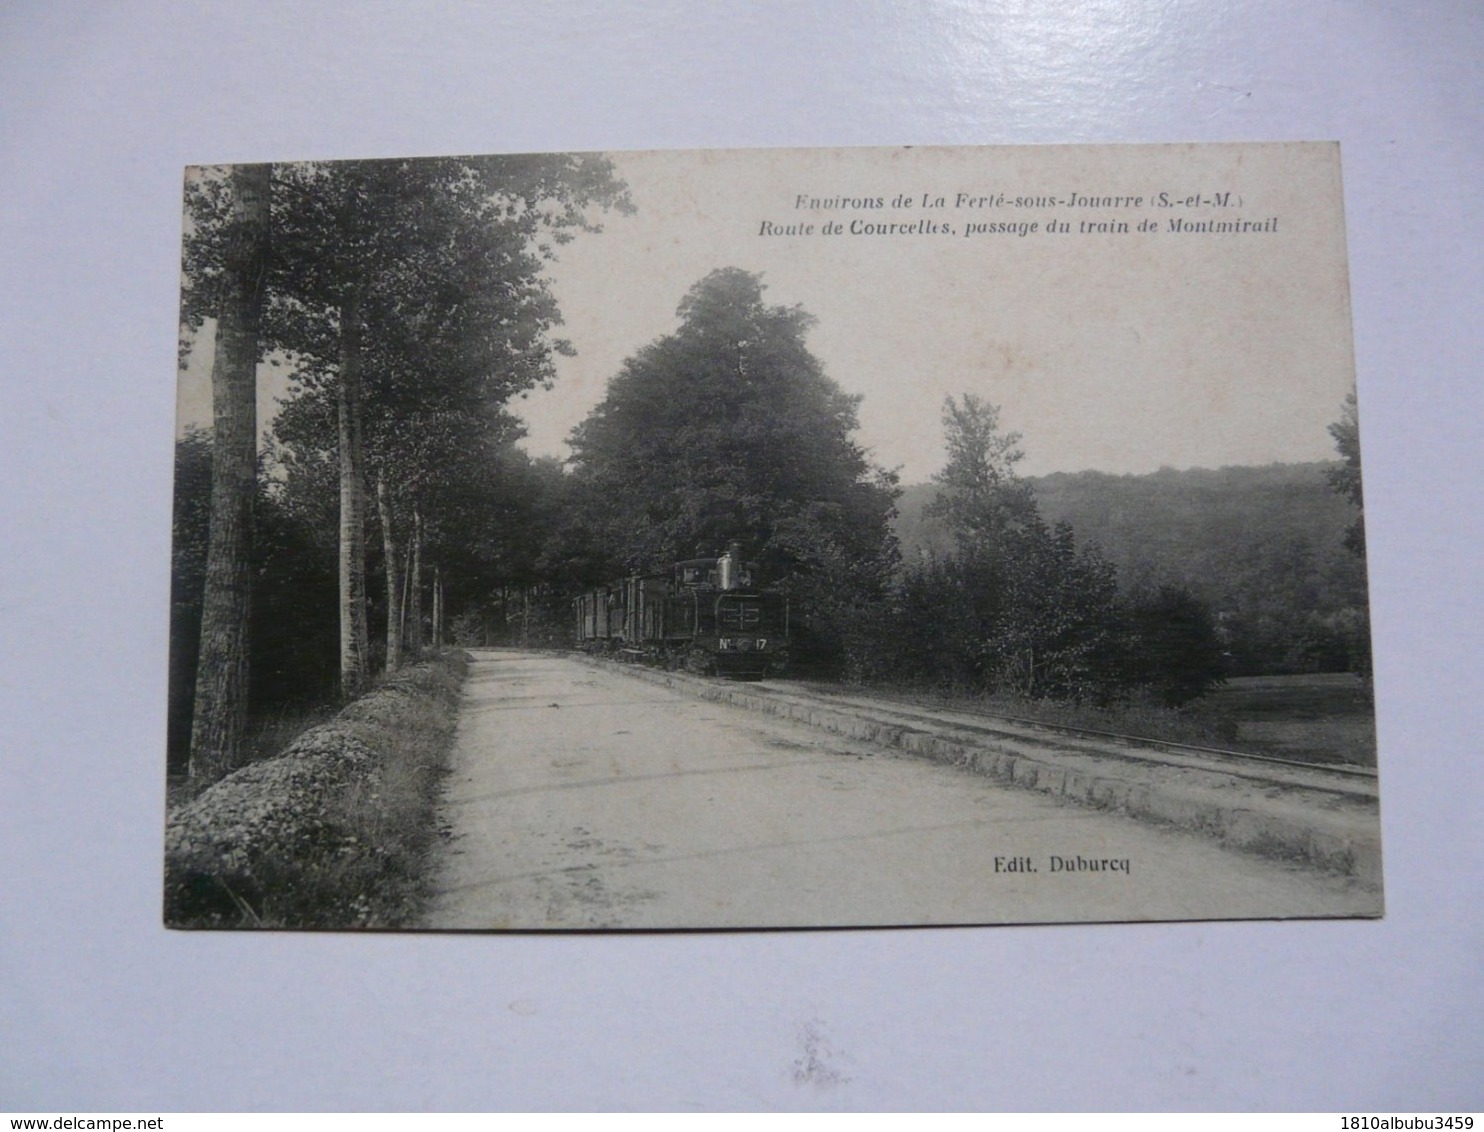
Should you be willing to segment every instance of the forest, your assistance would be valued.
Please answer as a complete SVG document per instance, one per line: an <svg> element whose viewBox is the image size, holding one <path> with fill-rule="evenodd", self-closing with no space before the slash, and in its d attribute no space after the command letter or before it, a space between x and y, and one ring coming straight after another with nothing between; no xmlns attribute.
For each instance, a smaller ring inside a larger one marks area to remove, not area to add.
<svg viewBox="0 0 1484 1132"><path fill-rule="evenodd" d="M1113 475L1089 471L1028 478L1028 485L1048 522L1071 524L1080 540L1097 547L1116 570L1122 589L1132 593L1168 584L1181 586L1210 608L1216 618L1229 675L1269 675L1363 670L1369 643L1365 632L1366 584L1364 559L1350 549L1349 533L1357 518L1356 509L1330 485L1334 464L1309 463L1211 469L1166 469L1146 475ZM938 490L932 483L904 488L894 526L906 561L949 551L953 538L941 522L923 515Z"/></svg>

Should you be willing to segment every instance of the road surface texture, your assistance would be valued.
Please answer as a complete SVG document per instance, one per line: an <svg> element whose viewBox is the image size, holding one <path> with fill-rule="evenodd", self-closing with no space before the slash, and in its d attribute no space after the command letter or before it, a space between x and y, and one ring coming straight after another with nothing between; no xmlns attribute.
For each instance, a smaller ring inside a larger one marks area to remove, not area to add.
<svg viewBox="0 0 1484 1132"><path fill-rule="evenodd" d="M1352 876L1370 885L1377 896L1371 915L1381 911L1381 837L1376 776L1363 769L1288 764L1246 755L1047 725L986 714L910 703L833 686L808 686L785 680L745 683L715 680L627 664L625 673L691 696L799 722L844 736L973 770L1000 781L1090 806L1193 832L1230 849L1242 849Z"/></svg>
<svg viewBox="0 0 1484 1132"><path fill-rule="evenodd" d="M425 928L553 930L860 926L1374 915L1378 894L1358 881L1222 849L1196 836L1141 823L801 724L706 700L561 656L504 650L474 650L442 813L448 833Z"/></svg>

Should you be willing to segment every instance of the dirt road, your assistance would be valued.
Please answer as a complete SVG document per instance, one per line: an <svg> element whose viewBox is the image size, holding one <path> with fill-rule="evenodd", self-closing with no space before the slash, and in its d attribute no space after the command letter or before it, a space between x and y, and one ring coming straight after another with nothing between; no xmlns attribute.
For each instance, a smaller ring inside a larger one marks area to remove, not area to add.
<svg viewBox="0 0 1484 1132"><path fill-rule="evenodd" d="M610 670L543 653L475 651L443 813L451 831L425 927L444 929L555 929L944 924L1355 915L1375 912L1376 896L1352 882L1222 850L1191 835L1154 828L796 724L689 697Z"/></svg>

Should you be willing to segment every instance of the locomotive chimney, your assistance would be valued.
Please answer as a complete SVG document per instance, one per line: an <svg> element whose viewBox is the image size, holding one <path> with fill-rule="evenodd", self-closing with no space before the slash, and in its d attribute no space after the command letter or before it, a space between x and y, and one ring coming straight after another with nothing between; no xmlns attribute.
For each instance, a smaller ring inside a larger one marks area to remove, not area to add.
<svg viewBox="0 0 1484 1132"><path fill-rule="evenodd" d="M734 541L728 545L726 552L718 560L718 588L723 591L727 591L738 588L740 584L741 565L740 556L740 543Z"/></svg>

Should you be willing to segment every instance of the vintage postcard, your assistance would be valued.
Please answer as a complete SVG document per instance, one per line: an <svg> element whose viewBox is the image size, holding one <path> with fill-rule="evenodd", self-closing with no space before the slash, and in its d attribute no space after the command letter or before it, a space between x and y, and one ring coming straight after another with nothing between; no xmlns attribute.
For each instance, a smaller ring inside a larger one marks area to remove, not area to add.
<svg viewBox="0 0 1484 1132"><path fill-rule="evenodd" d="M173 569L165 918L172 927L549 931L866 927L1381 915L1383 899L1359 444L1338 145L1289 144L777 150L513 155L197 167L186 170Z"/></svg>

